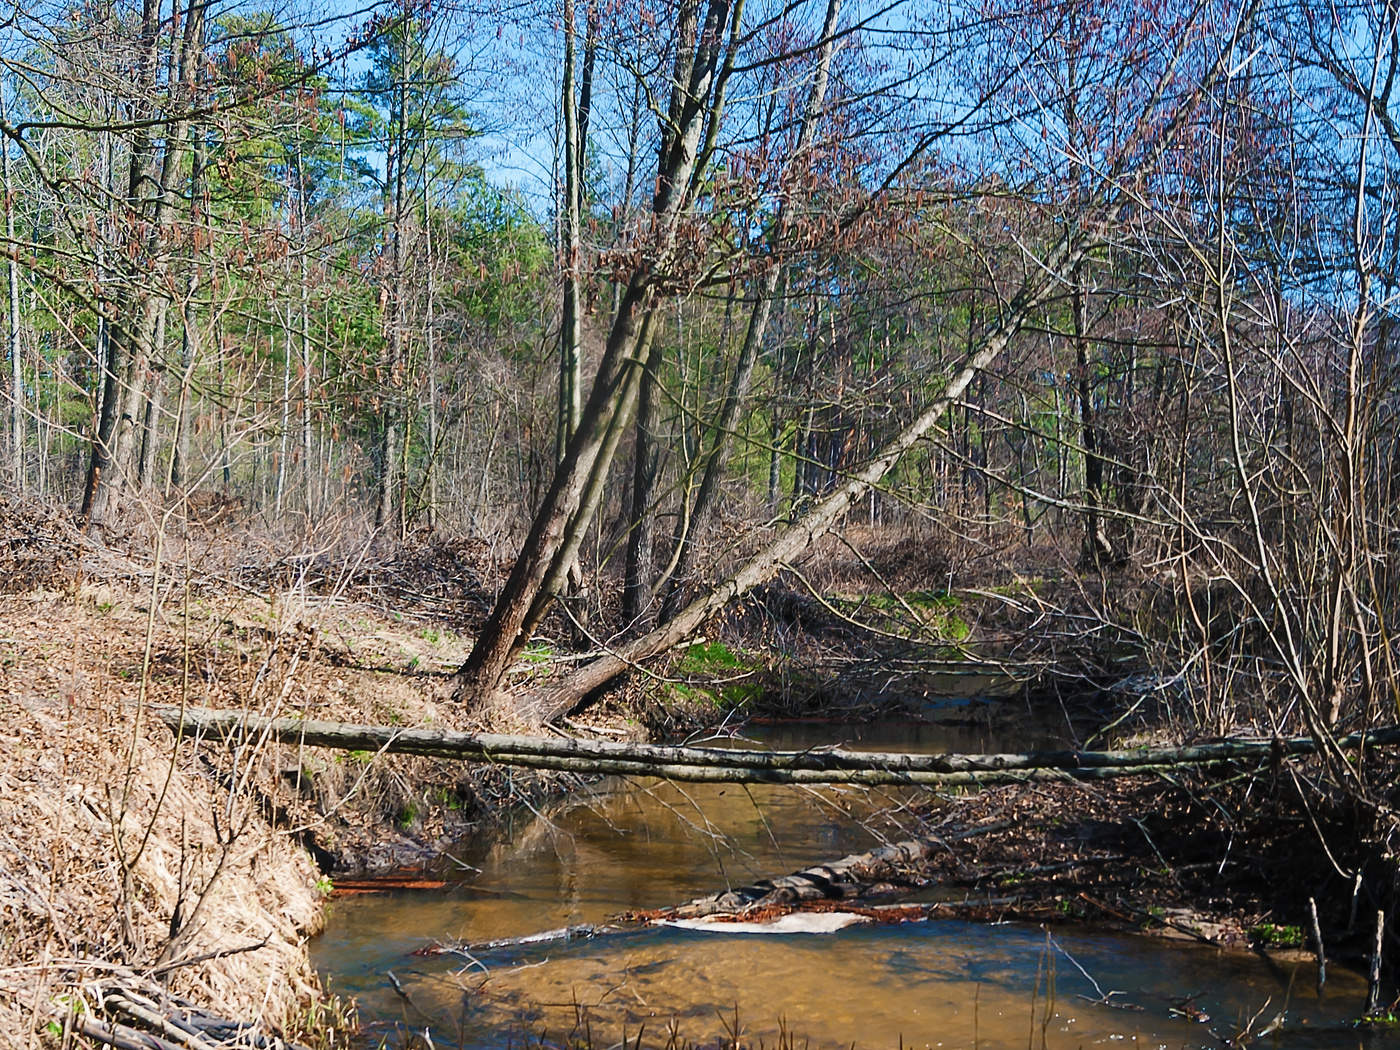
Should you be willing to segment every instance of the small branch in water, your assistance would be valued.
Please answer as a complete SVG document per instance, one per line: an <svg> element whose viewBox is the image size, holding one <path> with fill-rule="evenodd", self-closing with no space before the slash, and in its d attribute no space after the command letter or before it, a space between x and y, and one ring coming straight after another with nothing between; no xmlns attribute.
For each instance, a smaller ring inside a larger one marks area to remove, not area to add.
<svg viewBox="0 0 1400 1050"><path fill-rule="evenodd" d="M1113 990L1105 992L1095 979L1068 950L1063 947L1047 930L1046 934L1049 944L1069 961L1093 987L1097 995L1097 999L1081 995L1080 998L1095 1004L1141 1012L1143 1007L1129 1002L1116 1003L1110 1001L1113 996L1126 994L1120 990Z"/></svg>
<svg viewBox="0 0 1400 1050"><path fill-rule="evenodd" d="M1379 1011L1382 955L1386 918L1384 910L1378 910L1376 917L1375 937L1373 951L1370 962L1367 1008L1367 1017L1376 1015Z"/></svg>
<svg viewBox="0 0 1400 1050"><path fill-rule="evenodd" d="M397 976L393 971L386 971L387 976L393 987L395 992L402 1000L406 1006L412 1009L425 1018L431 1019L432 1015L417 1006ZM405 1024L407 1019L405 1014Z"/></svg>
<svg viewBox="0 0 1400 1050"><path fill-rule="evenodd" d="M1323 941L1315 899L1309 896L1308 905L1312 940L1317 962L1317 993L1321 996L1326 979L1326 960Z"/></svg>
<svg viewBox="0 0 1400 1050"><path fill-rule="evenodd" d="M483 954L516 948L532 948L587 939L603 934L630 932L631 927L613 924L600 925L580 924L543 931L519 937L505 938L459 945L434 942L415 950L411 955L423 957L449 954L458 955L483 969L488 969L477 957Z"/></svg>

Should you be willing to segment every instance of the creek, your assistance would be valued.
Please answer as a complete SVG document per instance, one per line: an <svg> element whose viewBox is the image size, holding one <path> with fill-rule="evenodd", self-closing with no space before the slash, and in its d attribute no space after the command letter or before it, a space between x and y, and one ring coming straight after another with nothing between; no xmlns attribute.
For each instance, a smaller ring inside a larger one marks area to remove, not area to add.
<svg viewBox="0 0 1400 1050"><path fill-rule="evenodd" d="M1258 1014L1256 1029L1284 1010L1286 1027L1249 1045L1287 1048L1400 1047L1397 1035L1356 1031L1346 1026L1364 1007L1365 981L1351 971L1331 966L1324 996L1318 999L1312 962L1278 963L1248 953L1085 928L941 921L849 928L833 934L745 935L668 928L460 956L415 957L412 953L433 941L472 944L598 921L622 911L658 907L867 849L914 829L903 791L811 790L789 786L684 785L612 779L519 821L489 844L463 845L446 890L392 892L335 899L326 932L313 943L313 961L336 993L357 998L367 1044L403 1045L408 1031L430 1030L433 1046L475 1048L564 1044L573 1035L602 1050L645 1028L645 1046L666 1046L669 1031L690 1043L732 1045L736 1025L747 1047L971 1048L1214 1047ZM1021 750L1058 743L1054 727L992 717L999 704L960 703L940 708L937 721L864 725L788 724L746 730L756 745L789 749L835 743L874 750L963 751ZM1181 1017L1172 1005L1187 996L1208 1022ZM1093 982L1129 1009L1102 1005Z"/></svg>

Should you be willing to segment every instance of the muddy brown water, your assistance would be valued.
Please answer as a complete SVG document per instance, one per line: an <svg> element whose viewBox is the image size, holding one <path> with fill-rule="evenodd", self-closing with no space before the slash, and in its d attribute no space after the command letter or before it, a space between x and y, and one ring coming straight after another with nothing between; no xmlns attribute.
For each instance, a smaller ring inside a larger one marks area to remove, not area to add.
<svg viewBox="0 0 1400 1050"><path fill-rule="evenodd" d="M428 1030L434 1047L560 1046L582 1027L597 1050L613 1047L645 1027L644 1045L664 1045L671 1025L688 1041L717 1046L739 1025L745 1045L775 1047L788 1032L795 1046L980 1050L1114 1046L1165 1048L1218 1046L1257 1016L1256 1031L1284 1011L1284 1028L1249 1045L1288 1048L1400 1047L1397 1034L1360 1032L1347 1025L1363 1008L1366 988L1359 975L1333 967L1320 1000L1311 963L1279 964L1246 953L1091 930L941 920L895 926L856 926L831 934L750 935L660 928L625 935L424 958L411 954L432 941L472 944L601 920L622 910L658 907L871 847L911 829L902 793L609 781L525 820L483 850L464 844L447 891L410 891L336 899L326 931L313 945L314 964L336 992L357 997L366 1044L404 1045L407 1032ZM1017 723L1012 730L970 717L963 724L787 725L748 730L763 745L790 748L842 742L857 748L938 751L1017 750L1056 743L1053 728ZM1174 1013L1174 1003L1186 996L1210 1021L1189 1020ZM1090 1002L1107 992L1121 1008Z"/></svg>

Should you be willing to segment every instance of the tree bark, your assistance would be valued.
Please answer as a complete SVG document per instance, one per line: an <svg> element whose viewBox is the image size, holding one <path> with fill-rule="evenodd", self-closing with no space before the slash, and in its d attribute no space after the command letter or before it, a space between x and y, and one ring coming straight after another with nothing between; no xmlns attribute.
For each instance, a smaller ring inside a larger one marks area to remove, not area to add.
<svg viewBox="0 0 1400 1050"><path fill-rule="evenodd" d="M939 421L981 371L995 359L1057 284L1053 276L1076 262L1083 249L1061 240L1005 309L999 322L984 335L982 342L934 400L878 454L802 512L769 544L734 573L653 631L573 673L534 704L534 715L546 722L565 714L590 694L639 663L669 649L695 632L711 615L771 577L837 524L853 505L898 462L902 455Z"/></svg>
<svg viewBox="0 0 1400 1050"><path fill-rule="evenodd" d="M678 223L689 204L699 142L707 120L718 120L712 88L734 56L732 25L730 47L722 46L725 20L737 21L742 3L731 8L726 0L708 0L703 28L699 16L700 0L685 0L679 16L678 41L667 133L663 135L652 212L650 250L632 273L622 295L589 397L506 585L466 662L458 672L458 696L479 702L493 695L511 661L528 640L528 626L553 597L567 564L560 564L560 549L579 544L597 501L585 498L597 489L617 444L619 419L629 414L637 383L639 341L651 312L657 279L666 275L675 252Z"/></svg>
<svg viewBox="0 0 1400 1050"><path fill-rule="evenodd" d="M696 782L779 783L854 783L871 785L989 783L1023 780L1035 775L1089 779L1131 775L1177 767L1272 760L1316 754L1319 746L1313 737L1235 739L1209 744L1169 748L1092 751L1065 750L998 754L923 754L851 751L843 749L786 751L692 747L352 724L297 718L271 718L235 711L158 706L152 712L178 736L264 740L349 751L367 751L590 773L649 776ZM1339 737L1335 745L1342 750L1400 746L1400 725Z"/></svg>

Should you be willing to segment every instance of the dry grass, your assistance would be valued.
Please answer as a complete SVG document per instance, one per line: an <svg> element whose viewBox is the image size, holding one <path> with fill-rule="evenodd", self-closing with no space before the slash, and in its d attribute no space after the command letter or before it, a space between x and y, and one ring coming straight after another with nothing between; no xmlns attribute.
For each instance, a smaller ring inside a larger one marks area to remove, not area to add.
<svg viewBox="0 0 1400 1050"><path fill-rule="evenodd" d="M111 975L114 967L158 976L171 991L207 1004L220 1012L280 1029L298 1016L318 992L304 952L304 939L319 928L321 912L314 868L302 850L270 827L247 791L213 769L175 760L167 733L138 718L130 698L91 688L90 680L63 697L13 694L0 702L0 876L0 1032L19 1045L32 1046L49 1021L61 1024L69 1006L84 1001L86 981Z"/></svg>
<svg viewBox="0 0 1400 1050"><path fill-rule="evenodd" d="M222 1015L296 1035L321 998L303 943L320 925L323 880L305 847L313 847L324 862L364 869L422 860L491 813L501 797L544 789L529 778L419 759L332 755L260 741L231 750L222 744L179 744L147 713L154 704L180 704L390 724L461 724L461 710L444 698L447 676L465 655L480 600L484 556L478 547L429 541L370 558L352 543L339 552L293 556L236 543L186 526L165 533L158 570L138 527L120 541L126 552L80 537L61 514L0 501L0 579L9 595L0 606L0 1046L57 1045L70 1010L96 1010L97 981L119 974L149 982ZM445 589L460 586L468 599L451 607Z"/></svg>

